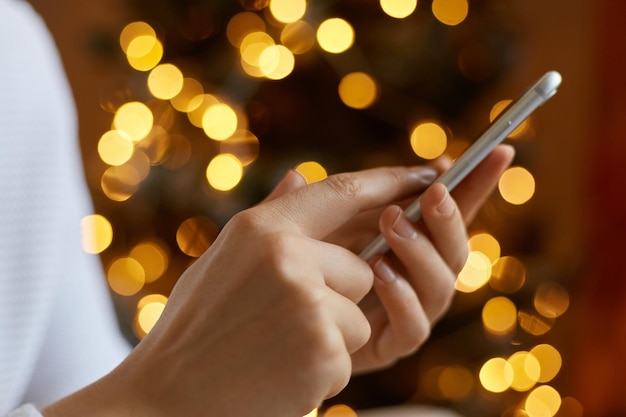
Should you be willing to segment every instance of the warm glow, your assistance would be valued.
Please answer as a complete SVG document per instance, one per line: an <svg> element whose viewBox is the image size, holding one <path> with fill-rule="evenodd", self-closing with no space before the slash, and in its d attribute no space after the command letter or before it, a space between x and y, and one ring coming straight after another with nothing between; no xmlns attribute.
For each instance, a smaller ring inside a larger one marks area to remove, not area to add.
<svg viewBox="0 0 626 417"><path fill-rule="evenodd" d="M275 43L271 36L264 32L254 32L245 36L240 45L240 50L242 61L254 67L260 67L260 59L263 52L267 47L275 45Z"/></svg>
<svg viewBox="0 0 626 417"><path fill-rule="evenodd" d="M537 384L540 375L541 369L539 361L529 352L521 351L513 354L508 360L514 372L513 380L511 384L511 388L517 391L524 392L529 390Z"/></svg>
<svg viewBox="0 0 626 417"><path fill-rule="evenodd" d="M126 51L126 57L131 67L139 71L148 71L155 67L161 60L164 54L162 43L155 37L147 35L143 35L135 38L130 42Z"/></svg>
<svg viewBox="0 0 626 417"><path fill-rule="evenodd" d="M524 285L526 278L526 270L521 261L514 257L510 256L500 257L493 265L491 277L489 283L492 288L503 293L511 294L516 292Z"/></svg>
<svg viewBox="0 0 626 417"><path fill-rule="evenodd" d="M486 255L490 260L492 264L496 262L500 257L500 253L501 251L499 242L492 235L488 233L482 232L484 233L477 233L471 236L468 241L468 244L471 251L478 251Z"/></svg>
<svg viewBox="0 0 626 417"><path fill-rule="evenodd" d="M141 290L145 282L145 274L141 264L134 259L130 258L119 258L110 265L107 272L107 278L110 288L116 293L123 296L130 296L135 294Z"/></svg>
<svg viewBox="0 0 626 417"><path fill-rule="evenodd" d="M311 25L304 21L299 21L286 25L282 30L280 38L282 44L288 48L294 54L302 54L310 50L315 45L315 31Z"/></svg>
<svg viewBox="0 0 626 417"><path fill-rule="evenodd" d="M214 95L208 94L201 94L190 99L189 104L190 109L187 114L189 121L195 126L201 128L203 127L203 118L205 113L208 108L215 104L219 103L219 101Z"/></svg>
<svg viewBox="0 0 626 417"><path fill-rule="evenodd" d="M354 31L351 25L346 21L340 18L330 18L321 23L317 31L317 39L321 48L327 52L336 54L344 52L350 48L354 42Z"/></svg>
<svg viewBox="0 0 626 417"><path fill-rule="evenodd" d="M113 238L113 229L110 222L103 216L98 214L94 214L86 216L81 219L81 234L83 250L88 253L95 254L101 253L110 246Z"/></svg>
<svg viewBox="0 0 626 417"><path fill-rule="evenodd" d="M371 106L377 98L378 90L375 80L368 74L361 72L354 72L349 74L348 74L341 79L338 89L339 95L343 103L349 107L357 109L363 109Z"/></svg>
<svg viewBox="0 0 626 417"><path fill-rule="evenodd" d="M143 334L148 334L152 329L160 317L165 307L165 303L161 302L148 302L138 311L137 316L137 323Z"/></svg>
<svg viewBox="0 0 626 417"><path fill-rule="evenodd" d="M479 378L482 385L487 391L498 393L503 392L510 388L514 374L512 367L506 359L502 358L492 358L483 365L479 373Z"/></svg>
<svg viewBox="0 0 626 417"><path fill-rule="evenodd" d="M136 21L138 22L133 22L124 27L120 34L120 45L125 54L127 53L130 43L136 38L143 36L151 37L156 39L156 33L152 27L148 23L140 21Z"/></svg>
<svg viewBox="0 0 626 417"><path fill-rule="evenodd" d="M209 218L201 216L197 216L185 220L179 227L176 234L176 240L178 245L182 252L191 257L198 257L210 247L218 233L218 229L214 222Z"/></svg>
<svg viewBox="0 0 626 417"><path fill-rule="evenodd" d="M352 408L347 405L341 404L337 404L339 405L334 405L328 408L322 417L357 417L357 413Z"/></svg>
<svg viewBox="0 0 626 417"><path fill-rule="evenodd" d="M570 299L568 292L560 285L554 282L544 282L537 288L534 299L534 305L537 311L543 316L547 318L557 318L566 312L569 307Z"/></svg>
<svg viewBox="0 0 626 417"><path fill-rule="evenodd" d="M432 5L432 11L435 17L441 22L450 26L456 26L465 20L469 11L469 5L467 0L433 0Z"/></svg>
<svg viewBox="0 0 626 417"><path fill-rule="evenodd" d="M503 100L496 103L491 109L489 118L492 123L512 102L512 100ZM522 136L529 130L530 124L529 119L526 119L517 127L509 134L508 138L516 139Z"/></svg>
<svg viewBox="0 0 626 417"><path fill-rule="evenodd" d="M525 403L525 410L529 417L552 417L556 415L561 405L561 396L555 389L550 386L544 385L537 388L530 393Z"/></svg>
<svg viewBox="0 0 626 417"><path fill-rule="evenodd" d="M128 200L137 190L141 180L140 176L136 169L130 165L126 164L118 167L110 167L104 172L101 178L101 188L103 192L110 200L119 202Z"/></svg>
<svg viewBox="0 0 626 417"><path fill-rule="evenodd" d="M143 103L135 101L123 104L117 111L113 120L113 128L123 132L124 135L134 141L138 141L140 140L150 133L153 126L154 118L152 111Z"/></svg>
<svg viewBox="0 0 626 417"><path fill-rule="evenodd" d="M209 164L206 171L206 176L209 183L214 189L221 191L227 191L232 189L238 185L242 178L243 174L243 165L236 156L229 154L221 154L214 157Z"/></svg>
<svg viewBox="0 0 626 417"><path fill-rule="evenodd" d="M484 304L482 312L482 319L485 330L496 335L501 335L509 333L516 327L517 319L517 309L514 303L510 299L500 296L491 299Z"/></svg>
<svg viewBox="0 0 626 417"><path fill-rule="evenodd" d="M227 139L220 142L220 154L231 154L237 157L244 167L250 164L259 156L260 145L259 140L256 135L249 131L244 129L240 129Z"/></svg>
<svg viewBox="0 0 626 417"><path fill-rule="evenodd" d="M498 185L499 191L504 200L511 204L520 205L529 201L535 193L535 182L534 178L530 172L524 168L519 166L508 168L501 176Z"/></svg>
<svg viewBox="0 0 626 417"><path fill-rule="evenodd" d="M167 158L171 150L171 139L168 131L164 128L158 125L154 125L149 135L145 137L137 143L136 148L145 154L149 161L150 165L161 165Z"/></svg>
<svg viewBox="0 0 626 417"><path fill-rule="evenodd" d="M178 94L170 99L170 102L175 109L184 113L192 111L200 105L202 101L198 100L192 101L196 97L200 97L204 94L204 90L200 82L193 78L184 78L183 80L182 87Z"/></svg>
<svg viewBox="0 0 626 417"><path fill-rule="evenodd" d="M320 164L314 161L307 161L309 162L304 162L298 165L295 170L302 175L309 184L315 182L323 180L327 177L327 172L324 167Z"/></svg>
<svg viewBox="0 0 626 417"><path fill-rule="evenodd" d="M316 408L309 413L304 416L305 417L317 417L318 415L318 409Z"/></svg>
<svg viewBox="0 0 626 417"><path fill-rule="evenodd" d="M137 245L130 251L129 256L139 262L143 267L145 274L145 280L147 283L155 281L163 275L168 266L168 254L162 245L156 242L146 241Z"/></svg>
<svg viewBox="0 0 626 417"><path fill-rule="evenodd" d="M180 69L172 64L161 64L151 70L147 82L148 88L153 96L162 100L168 100L178 95L182 91L184 77Z"/></svg>
<svg viewBox="0 0 626 417"><path fill-rule="evenodd" d="M103 162L111 166L119 166L127 162L133 154L134 150L134 142L122 132L117 130L110 130L102 135L98 142L97 149L99 156Z"/></svg>
<svg viewBox="0 0 626 417"><path fill-rule="evenodd" d="M491 275L492 267L490 259L482 252L472 251L469 254L465 265L459 274L455 283L455 287L458 291L465 292L472 292L477 290L483 286L488 282Z"/></svg>
<svg viewBox="0 0 626 417"><path fill-rule="evenodd" d="M524 311L520 311L518 314L518 321L520 326L525 332L535 336L539 336L544 334L548 332L552 327L554 319L549 319L530 312Z"/></svg>
<svg viewBox="0 0 626 417"><path fill-rule="evenodd" d="M417 0L380 0L380 5L382 9L385 13L391 17L401 19L407 17L413 13L416 9L417 5Z"/></svg>
<svg viewBox="0 0 626 417"><path fill-rule="evenodd" d="M202 118L202 127L205 133L209 138L220 141L227 139L234 134L237 129L238 119L236 112L228 105L224 103L219 103L209 106L206 110Z"/></svg>
<svg viewBox="0 0 626 417"><path fill-rule="evenodd" d="M271 0L269 6L269 11L276 20L282 23L292 23L300 19L304 16L307 6L306 0Z"/></svg>
<svg viewBox="0 0 626 417"><path fill-rule="evenodd" d="M529 351L539 362L541 371L537 382L546 383L554 379L559 372L562 366L562 357L558 350L549 344L539 344Z"/></svg>
<svg viewBox="0 0 626 417"><path fill-rule="evenodd" d="M434 159L442 155L446 149L448 138L445 130L439 125L433 122L424 122L416 126L411 133L410 140L413 151L420 157L426 159Z"/></svg>
<svg viewBox="0 0 626 417"><path fill-rule="evenodd" d="M461 400L467 397L472 391L474 387L474 378L471 372L466 368L462 366L449 366L442 370L438 379L438 386L440 391L445 398L455 401Z"/></svg>
<svg viewBox="0 0 626 417"><path fill-rule="evenodd" d="M264 32L266 27L264 21L258 14L250 12L241 12L232 17L229 22L226 29L226 33L229 41L234 47L239 48L243 39L249 34L255 32Z"/></svg>
<svg viewBox="0 0 626 417"><path fill-rule="evenodd" d="M286 78L293 70L295 66L295 59L293 54L286 46L280 45L272 45L265 48L262 52L259 58L259 67L264 76L273 80L278 80Z"/></svg>

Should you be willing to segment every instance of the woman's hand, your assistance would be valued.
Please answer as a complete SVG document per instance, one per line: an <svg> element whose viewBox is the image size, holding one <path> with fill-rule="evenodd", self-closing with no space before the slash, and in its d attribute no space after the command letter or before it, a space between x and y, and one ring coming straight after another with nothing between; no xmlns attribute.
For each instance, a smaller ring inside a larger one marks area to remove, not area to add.
<svg viewBox="0 0 626 417"><path fill-rule="evenodd" d="M418 168L386 168L332 176L323 181L303 187L296 181L271 197L266 202L238 214L227 224L210 249L185 272L173 290L160 320L126 360L110 374L91 386L43 410L45 417L101 416L170 416L174 415L259 417L268 416L303 416L323 400L339 392L347 383L352 373L352 355L370 341L370 322L358 304L372 288L374 276L371 266L348 249L322 240L362 212L379 209L416 193L424 186Z"/></svg>
<svg viewBox="0 0 626 417"><path fill-rule="evenodd" d="M387 366L417 350L429 335L432 327L447 310L454 294L454 280L464 265L468 251L465 225L470 222L496 185L500 175L513 158L513 147L499 146L453 191L453 199L442 185L436 184L426 190L421 198L422 220L415 226L403 215L401 208L395 205L385 208L380 216L379 227L391 249L389 254L372 259L371 263L375 276L373 287L375 291L359 304L371 325L372 335L366 345L353 354L353 368L355 372L368 371ZM439 170L446 169L450 162L442 161ZM373 239L375 232L368 238Z"/></svg>

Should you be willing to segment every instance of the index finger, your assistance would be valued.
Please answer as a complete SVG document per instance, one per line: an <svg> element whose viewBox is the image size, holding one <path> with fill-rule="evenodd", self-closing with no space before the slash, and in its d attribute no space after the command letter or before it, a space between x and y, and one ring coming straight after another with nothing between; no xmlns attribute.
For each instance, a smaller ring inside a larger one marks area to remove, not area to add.
<svg viewBox="0 0 626 417"><path fill-rule="evenodd" d="M432 169L424 167L387 167L366 170L357 172L336 174L264 204L264 209L274 211L275 224L281 222L287 227L295 226L305 235L317 239L321 239L362 211L380 207L406 197L422 189L433 180L436 173Z"/></svg>

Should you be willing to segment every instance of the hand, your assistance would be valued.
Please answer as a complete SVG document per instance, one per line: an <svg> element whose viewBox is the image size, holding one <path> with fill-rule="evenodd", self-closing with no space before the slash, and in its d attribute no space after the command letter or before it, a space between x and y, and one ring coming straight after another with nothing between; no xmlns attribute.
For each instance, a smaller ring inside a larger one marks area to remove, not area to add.
<svg viewBox="0 0 626 417"><path fill-rule="evenodd" d="M429 335L432 327L446 311L454 295L454 282L465 262L468 250L465 224L470 222L496 185L500 175L513 158L513 147L499 146L454 190L452 199L443 186L436 184L426 190L421 197L422 219L417 225L412 225L398 206L387 207L380 215L379 227L393 251L384 256L374 258L371 262L376 277L373 284L374 292L359 304L371 325L372 335L366 345L353 354L353 367L355 372L369 371L387 366L417 350ZM362 224L360 230L369 230L369 237L362 232L358 241L367 242L375 237L374 229ZM451 161L442 160L435 163L439 171L445 170ZM354 250L359 251L365 243Z"/></svg>
<svg viewBox="0 0 626 417"><path fill-rule="evenodd" d="M100 416L169 416L173 415L258 417L283 415L300 417L344 387L352 374L352 354L366 344L370 337L370 323L358 304L371 289L374 277L371 267L351 251L320 240L363 211L378 209L413 194L423 186L418 169L387 168L333 176L305 187L285 187L292 190L236 215L226 226L210 249L185 272L175 287L159 322L124 362L110 374L89 387L43 410L45 417Z"/></svg>

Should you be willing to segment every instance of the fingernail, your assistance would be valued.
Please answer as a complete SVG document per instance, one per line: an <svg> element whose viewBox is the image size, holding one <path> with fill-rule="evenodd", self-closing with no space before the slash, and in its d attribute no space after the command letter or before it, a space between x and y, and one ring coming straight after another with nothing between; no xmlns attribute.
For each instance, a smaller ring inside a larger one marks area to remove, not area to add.
<svg viewBox="0 0 626 417"><path fill-rule="evenodd" d="M439 173L434 169L426 167L420 166L421 167L416 167L413 171L416 178L420 183L425 185L429 185L435 180Z"/></svg>
<svg viewBox="0 0 626 417"><path fill-rule="evenodd" d="M392 227L393 231L398 235L405 238L410 238L414 237L417 233L414 226L410 221L398 207L398 213Z"/></svg>
<svg viewBox="0 0 626 417"><path fill-rule="evenodd" d="M373 266L373 270L376 277L377 277L382 281L388 283L395 281L397 278L395 271L381 258L375 262Z"/></svg>
<svg viewBox="0 0 626 417"><path fill-rule="evenodd" d="M445 187L444 188L443 195L437 207L437 210L440 214L445 215L451 215L454 210L454 203L449 193Z"/></svg>

